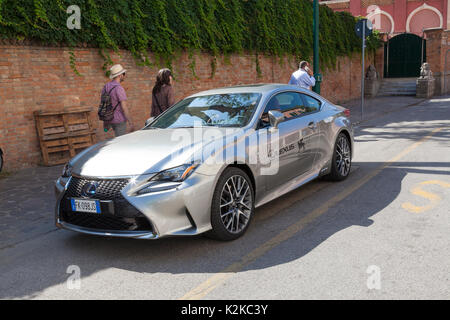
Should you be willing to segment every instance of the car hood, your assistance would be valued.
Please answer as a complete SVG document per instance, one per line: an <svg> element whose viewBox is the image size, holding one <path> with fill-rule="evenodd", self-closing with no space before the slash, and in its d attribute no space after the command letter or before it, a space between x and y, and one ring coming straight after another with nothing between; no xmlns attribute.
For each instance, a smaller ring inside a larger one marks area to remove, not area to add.
<svg viewBox="0 0 450 320"><path fill-rule="evenodd" d="M158 129L142 130L99 143L84 151L71 160L74 174L87 177L111 177L132 176L155 173L187 163L193 160L194 152L217 140L227 136L234 136L242 129L228 128L208 128L204 130L214 130L213 138L205 139L204 131L198 128L186 128L181 129Z"/></svg>

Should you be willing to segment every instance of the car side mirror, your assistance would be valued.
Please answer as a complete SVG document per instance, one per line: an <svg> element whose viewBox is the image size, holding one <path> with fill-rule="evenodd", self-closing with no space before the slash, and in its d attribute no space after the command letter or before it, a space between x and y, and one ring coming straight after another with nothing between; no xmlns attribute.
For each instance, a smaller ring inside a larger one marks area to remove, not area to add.
<svg viewBox="0 0 450 320"><path fill-rule="evenodd" d="M145 126L147 126L154 121L155 117L150 117L152 118L147 119L145 123Z"/></svg>
<svg viewBox="0 0 450 320"><path fill-rule="evenodd" d="M274 110L270 110L268 113L271 126L274 129L278 129L279 124L283 122L285 119L285 118L284 114L279 111Z"/></svg>

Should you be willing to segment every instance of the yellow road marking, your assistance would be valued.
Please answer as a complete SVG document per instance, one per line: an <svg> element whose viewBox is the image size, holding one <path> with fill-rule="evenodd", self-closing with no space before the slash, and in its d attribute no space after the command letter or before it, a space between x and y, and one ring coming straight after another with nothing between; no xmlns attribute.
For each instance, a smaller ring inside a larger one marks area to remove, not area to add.
<svg viewBox="0 0 450 320"><path fill-rule="evenodd" d="M431 181L426 181L421 183L421 185L438 185L444 188L450 188L450 183L445 182L437 180L429 180Z"/></svg>
<svg viewBox="0 0 450 320"><path fill-rule="evenodd" d="M438 185L444 188L450 188L450 184L442 181L436 180L426 181L421 183L418 187L413 188L411 191L412 194L426 199L430 201L430 204L423 206L416 206L409 202L402 204L402 207L406 210L413 213L422 213L429 210L435 208L442 199L441 197L433 193L425 191L420 187L423 185Z"/></svg>
<svg viewBox="0 0 450 320"><path fill-rule="evenodd" d="M180 300L196 300L201 299L205 296L252 262L280 244L292 237L320 216L327 212L331 208L357 190L377 175L382 171L408 154L428 140L434 135L444 128L437 128L428 135L410 146L391 159L356 182L348 188L344 190L328 201L323 204L319 207L306 215L298 221L246 255L239 261L234 263L222 271L212 276L201 284L184 295Z"/></svg>

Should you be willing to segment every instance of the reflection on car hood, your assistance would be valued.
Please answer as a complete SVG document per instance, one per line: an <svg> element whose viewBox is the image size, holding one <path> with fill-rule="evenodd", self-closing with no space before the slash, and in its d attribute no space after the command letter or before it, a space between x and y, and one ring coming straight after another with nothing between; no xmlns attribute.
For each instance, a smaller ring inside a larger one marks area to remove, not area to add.
<svg viewBox="0 0 450 320"><path fill-rule="evenodd" d="M89 177L111 177L130 176L154 173L184 164L190 160L195 150L204 147L203 135L199 129L187 128L185 129L162 129L140 130L133 133L102 142L95 145L76 156L71 162L73 166L73 174ZM241 129L219 128L208 128L224 136L235 134Z"/></svg>

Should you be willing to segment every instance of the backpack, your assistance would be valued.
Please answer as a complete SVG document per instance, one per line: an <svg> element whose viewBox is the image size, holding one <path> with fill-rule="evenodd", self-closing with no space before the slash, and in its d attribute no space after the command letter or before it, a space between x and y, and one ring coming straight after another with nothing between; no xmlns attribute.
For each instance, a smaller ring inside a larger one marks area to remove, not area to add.
<svg viewBox="0 0 450 320"><path fill-rule="evenodd" d="M115 86L108 92L105 91L101 96L101 101L98 110L98 114L99 120L108 122L113 120L114 118L114 113L117 107L120 103L119 101L115 107L112 106L111 96L111 92L118 86Z"/></svg>

